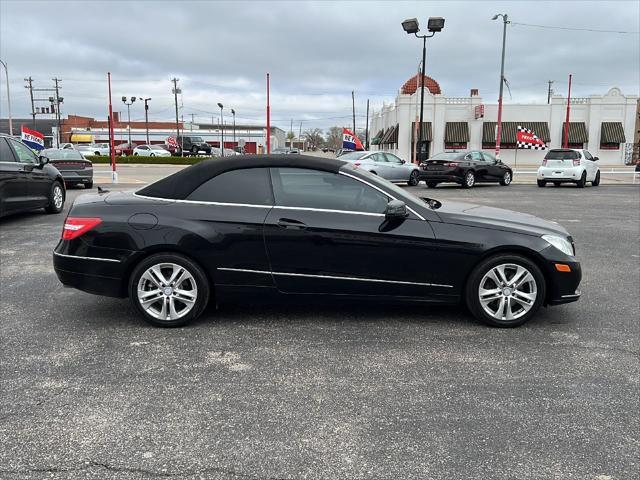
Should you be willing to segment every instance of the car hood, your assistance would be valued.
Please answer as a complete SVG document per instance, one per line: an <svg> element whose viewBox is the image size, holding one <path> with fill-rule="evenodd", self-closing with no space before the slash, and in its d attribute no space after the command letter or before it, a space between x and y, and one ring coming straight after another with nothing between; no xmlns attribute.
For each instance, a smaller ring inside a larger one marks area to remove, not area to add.
<svg viewBox="0 0 640 480"><path fill-rule="evenodd" d="M569 233L564 227L557 223L540 218L532 215L499 208L461 202L448 202L442 202L442 206L435 211L443 222L519 233L538 236L546 234L557 234L568 237Z"/></svg>

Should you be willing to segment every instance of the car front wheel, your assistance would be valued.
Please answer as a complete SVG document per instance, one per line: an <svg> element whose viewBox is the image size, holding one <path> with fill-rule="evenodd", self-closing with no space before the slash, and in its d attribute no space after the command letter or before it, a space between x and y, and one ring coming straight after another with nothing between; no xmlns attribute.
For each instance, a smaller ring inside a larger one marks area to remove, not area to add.
<svg viewBox="0 0 640 480"><path fill-rule="evenodd" d="M500 185L505 186L511 185L510 184L512 180L512 176L511 172L507 171L508 172L505 172L501 180L500 181Z"/></svg>
<svg viewBox="0 0 640 480"><path fill-rule="evenodd" d="M546 286L543 274L535 264L525 257L516 254L512 255L499 255L486 259L477 266L470 275L467 285L465 294L466 304L476 318L486 324L498 327L515 327L524 324L534 316L544 301L546 290Z"/></svg>
<svg viewBox="0 0 640 480"><path fill-rule="evenodd" d="M600 183L600 171L598 170L596 174L595 178L592 182L592 186L598 186Z"/></svg>
<svg viewBox="0 0 640 480"><path fill-rule="evenodd" d="M408 183L409 186L416 186L419 182L419 172L416 170L415 170L411 172Z"/></svg>
<svg viewBox="0 0 640 480"><path fill-rule="evenodd" d="M428 188L436 188L438 184L438 182L431 181L429 181L425 183Z"/></svg>
<svg viewBox="0 0 640 480"><path fill-rule="evenodd" d="M46 208L47 213L59 213L63 210L65 196L64 189L61 183L55 180L52 185L50 191L49 198L49 202Z"/></svg>
<svg viewBox="0 0 640 480"><path fill-rule="evenodd" d="M155 326L164 327L176 327L184 325L200 316L207 305L209 298L209 284L205 273L198 265L188 258L178 254L168 253L152 255L138 264L131 275L129 282L129 296L134 306L142 315L147 322Z"/></svg>

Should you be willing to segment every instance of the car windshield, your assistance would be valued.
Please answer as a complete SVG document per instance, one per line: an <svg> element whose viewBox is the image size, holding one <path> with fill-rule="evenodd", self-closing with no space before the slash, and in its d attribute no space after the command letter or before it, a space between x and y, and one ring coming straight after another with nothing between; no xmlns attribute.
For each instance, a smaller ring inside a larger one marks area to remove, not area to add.
<svg viewBox="0 0 640 480"><path fill-rule="evenodd" d="M165 150L164 148L159 145L152 145L151 144L150 149L155 150Z"/></svg>
<svg viewBox="0 0 640 480"><path fill-rule="evenodd" d="M443 152L445 153L440 153L435 155L428 160L453 160L458 158L462 155L458 152Z"/></svg>
<svg viewBox="0 0 640 480"><path fill-rule="evenodd" d="M52 149L48 150L43 150L42 155L52 160L82 160L84 159L78 151L69 149Z"/></svg>
<svg viewBox="0 0 640 480"><path fill-rule="evenodd" d="M545 157L546 160L571 160L579 158L579 154L572 150L550 150Z"/></svg>
<svg viewBox="0 0 640 480"><path fill-rule="evenodd" d="M203 143L203 139L200 137L189 137L192 143Z"/></svg>
<svg viewBox="0 0 640 480"><path fill-rule="evenodd" d="M77 145L76 149L77 148L79 150L90 150L92 149L91 145Z"/></svg>
<svg viewBox="0 0 640 480"><path fill-rule="evenodd" d="M355 152L351 152L340 155L340 160L344 160L351 161L358 160L362 158L370 152L360 151L353 151Z"/></svg>

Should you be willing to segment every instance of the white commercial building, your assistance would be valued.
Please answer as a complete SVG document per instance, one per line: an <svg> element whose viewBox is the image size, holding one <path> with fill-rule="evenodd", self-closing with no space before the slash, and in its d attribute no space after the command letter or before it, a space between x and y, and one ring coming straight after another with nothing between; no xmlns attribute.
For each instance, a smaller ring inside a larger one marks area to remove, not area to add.
<svg viewBox="0 0 640 480"><path fill-rule="evenodd" d="M430 157L439 152L454 149L482 149L490 153L494 151L497 114L497 104L485 104L476 90L471 90L470 97L447 97L443 95L437 82L426 75L424 81L425 88L422 133L423 143L417 148L418 159ZM605 94L586 97L571 98L569 132L569 147L587 149L605 165L631 163L638 99L638 95L624 95L620 89L613 87ZM516 149L516 132L518 124L530 129L547 143L548 148L561 148L566 111L566 97L553 94L549 104L503 104L501 153L500 157L507 164L540 164L545 152L533 150ZM381 110L373 113L370 128L372 134L371 149L391 152L409 161L413 159L414 135L417 131L420 101L420 90L417 86L420 76L416 75L408 80L399 91L394 103L384 104Z"/></svg>

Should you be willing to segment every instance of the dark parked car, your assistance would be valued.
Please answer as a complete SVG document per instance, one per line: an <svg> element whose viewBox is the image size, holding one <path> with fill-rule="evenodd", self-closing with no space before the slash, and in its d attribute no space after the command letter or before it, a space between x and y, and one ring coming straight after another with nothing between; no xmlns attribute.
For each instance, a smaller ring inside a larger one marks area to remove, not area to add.
<svg viewBox="0 0 640 480"><path fill-rule="evenodd" d="M134 148L138 145L135 143L123 143L114 146L115 155L118 156L131 156L133 153Z"/></svg>
<svg viewBox="0 0 640 480"><path fill-rule="evenodd" d="M509 185L513 178L513 170L489 153L478 151L462 151L460 152L448 152L440 153L420 164L421 173L420 179L426 182L427 187L434 188L440 183L453 182L460 184L464 188L472 188L476 183L485 182L495 182L505 186Z"/></svg>
<svg viewBox="0 0 640 480"><path fill-rule="evenodd" d="M89 189L93 187L93 165L91 161L84 158L80 151L69 149L46 149L41 152L40 155L47 158L50 164L56 167L63 177L66 186L73 186L84 185L85 188Z"/></svg>
<svg viewBox="0 0 640 480"><path fill-rule="evenodd" d="M200 152L204 152L205 154L210 155L212 151L211 146L203 140L203 138L199 136L187 135L182 136L177 136L177 142L182 153L183 151L185 155L189 154L196 155Z"/></svg>
<svg viewBox="0 0 640 480"><path fill-rule="evenodd" d="M52 165L48 164L48 160L43 157L39 158L30 148L21 142L9 136L0 134L0 216L26 211L44 208L50 213L58 213L62 211L66 194L62 174Z"/></svg>
<svg viewBox="0 0 640 480"><path fill-rule="evenodd" d="M333 299L354 298L369 303L375 300L412 302L451 303L464 302L480 320L495 326L517 326L529 320L541 306L577 301L582 270L575 256L572 238L562 226L533 216L491 207L416 198L398 187L347 162L315 157L283 155L258 155L203 161L135 192L82 195L74 201L52 260L61 283L92 293L129 298L148 322L160 326L180 326L201 315L211 297L218 303L259 298Z"/></svg>

